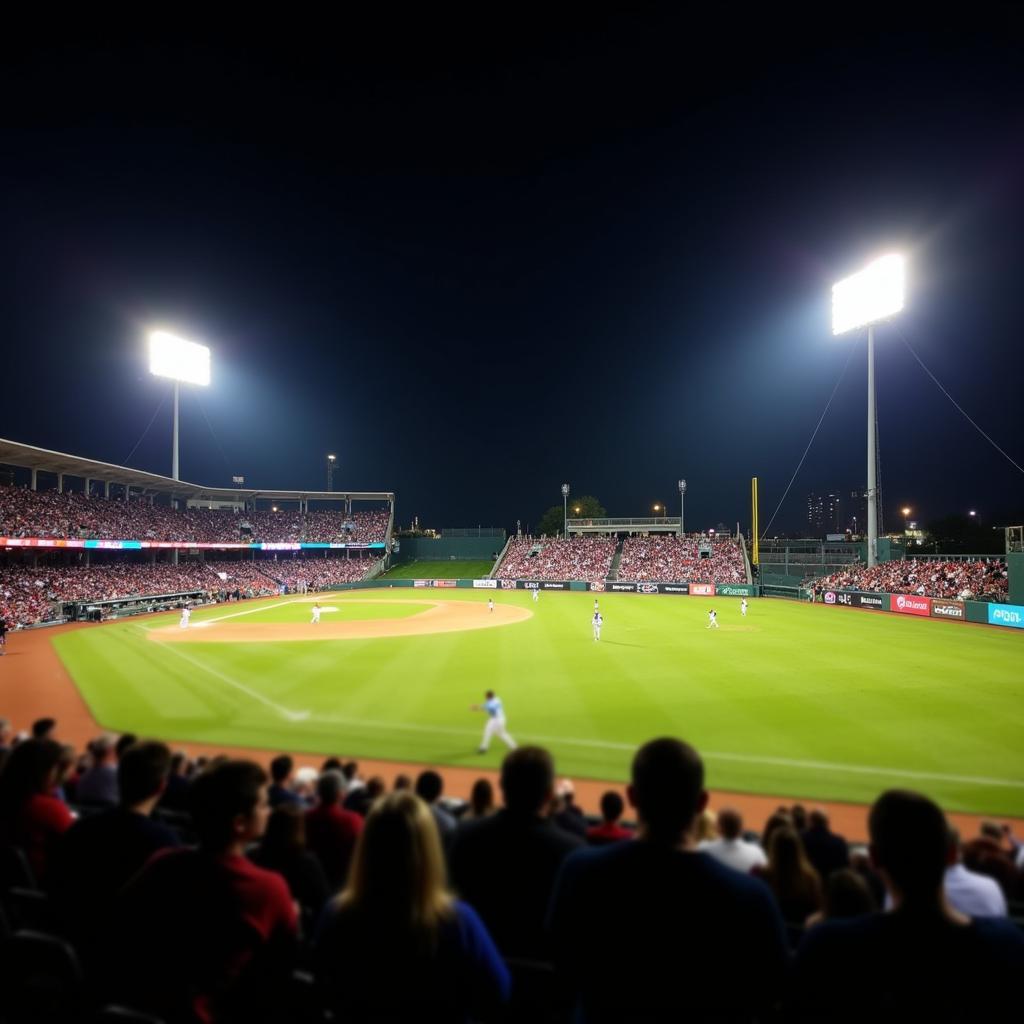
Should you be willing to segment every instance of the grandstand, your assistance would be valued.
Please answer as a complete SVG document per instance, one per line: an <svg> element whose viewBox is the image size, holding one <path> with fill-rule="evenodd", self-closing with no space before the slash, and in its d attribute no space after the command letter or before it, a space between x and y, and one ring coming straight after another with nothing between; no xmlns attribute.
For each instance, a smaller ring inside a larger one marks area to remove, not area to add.
<svg viewBox="0 0 1024 1024"><path fill-rule="evenodd" d="M10 482L0 485L0 614L12 627L161 609L179 604L268 595L294 589L313 589L361 580L379 571L389 548L394 514L393 492L296 491L209 487L0 439L0 467L9 467Z"/></svg>

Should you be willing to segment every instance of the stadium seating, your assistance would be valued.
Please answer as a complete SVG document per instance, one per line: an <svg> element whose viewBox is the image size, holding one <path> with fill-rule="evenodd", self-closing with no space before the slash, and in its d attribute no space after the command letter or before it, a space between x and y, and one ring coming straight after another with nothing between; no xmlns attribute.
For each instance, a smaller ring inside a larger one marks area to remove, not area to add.
<svg viewBox="0 0 1024 1024"><path fill-rule="evenodd" d="M604 580L610 569L616 546L615 538L604 537L586 537L558 539L519 537L512 540L496 574L500 578L512 579L519 578L537 580Z"/></svg>
<svg viewBox="0 0 1024 1024"><path fill-rule="evenodd" d="M673 535L658 534L642 537L630 537L625 540L617 579L627 581L672 582L743 583L747 581L744 558L739 543L731 538L681 537Z"/></svg>
<svg viewBox="0 0 1024 1024"><path fill-rule="evenodd" d="M916 559L883 562L873 567L857 565L813 581L812 585L816 594L835 589L850 589L894 593L906 593L939 598L1004 602L1008 600L1008 576L1006 563L1000 559L991 559L968 561L957 560L943 561Z"/></svg>

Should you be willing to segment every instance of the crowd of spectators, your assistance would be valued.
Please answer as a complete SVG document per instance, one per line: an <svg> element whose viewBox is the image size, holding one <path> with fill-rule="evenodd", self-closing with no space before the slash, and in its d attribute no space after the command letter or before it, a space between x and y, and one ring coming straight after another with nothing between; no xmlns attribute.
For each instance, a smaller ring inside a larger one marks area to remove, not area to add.
<svg viewBox="0 0 1024 1024"><path fill-rule="evenodd" d="M339 1020L753 1020L973 1019L1014 1013L1024 969L1024 932L1006 916L1023 894L1024 850L1007 828L988 822L978 837L962 844L935 803L915 793L891 789L876 799L869 816L870 847L857 847L832 831L824 811L780 806L758 835L746 832L736 810L708 811L702 760L692 747L676 739L651 740L635 753L628 794L638 826L623 828L621 793L605 794L601 824L589 824L555 777L554 760L542 747L521 747L507 755L500 771L501 807L483 779L469 804L444 800L440 775L361 778L357 764L332 757L316 770L281 754L269 767L223 757L193 761L159 743L101 735L82 753L61 744L58 723L44 718L16 738L0 718L0 843L20 849L0 861L18 879L2 878L5 910L19 926L57 933L75 947L89 984L63 995L86 1020L87 1002L120 1001L169 1021L322 1020L326 1009ZM313 984L297 989L292 970L299 963L312 972ZM4 1004L21 998L20 986L9 982Z"/></svg>
<svg viewBox="0 0 1024 1024"><path fill-rule="evenodd" d="M729 537L692 536L680 537L668 534L654 534L647 536L629 537L624 541L617 579L625 581L670 582L747 583L747 578L744 556L739 542Z"/></svg>
<svg viewBox="0 0 1024 1024"><path fill-rule="evenodd" d="M921 559L897 560L882 562L873 567L855 565L813 582L812 586L816 596L828 590L843 589L912 594L939 598L967 600L972 599L993 602L1005 602L1008 598L1008 575L1006 563L1000 558L970 561L941 561Z"/></svg>
<svg viewBox="0 0 1024 1024"><path fill-rule="evenodd" d="M109 499L80 492L34 491L26 487L0 486L0 536L17 538L188 541L199 543L290 543L301 542L334 543L384 543L390 515L386 509L357 511L349 515L341 511L312 511L305 513L292 509L264 510L243 512L194 507L177 510L143 497Z"/></svg>
<svg viewBox="0 0 1024 1024"><path fill-rule="evenodd" d="M0 559L0 614L10 629L58 619L65 603L153 597L170 594L202 592L201 601L221 601L253 598L279 594L284 586L290 593L300 590L312 592L334 584L360 581L378 560L334 557L328 558L195 561L144 563L121 561L109 564L85 566L80 564L29 566L16 561L6 565Z"/></svg>
<svg viewBox="0 0 1024 1024"><path fill-rule="evenodd" d="M607 578L616 549L616 538L597 536L560 539L518 537L512 539L496 575L500 578L542 580L580 580L599 581Z"/></svg>

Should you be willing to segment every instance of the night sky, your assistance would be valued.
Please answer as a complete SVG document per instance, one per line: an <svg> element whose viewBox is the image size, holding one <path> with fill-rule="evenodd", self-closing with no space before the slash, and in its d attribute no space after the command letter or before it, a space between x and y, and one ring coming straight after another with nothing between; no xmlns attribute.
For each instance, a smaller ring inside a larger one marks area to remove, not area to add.
<svg viewBox="0 0 1024 1024"><path fill-rule="evenodd" d="M876 333L882 486L887 525L907 503L922 520L973 509L994 525L1024 519L1024 477L973 430L912 359L908 341L960 404L1019 463L1024 464L1022 329L1024 322L1024 19L1011 4L942 19L931 7L903 16L890 9L846 8L848 36L816 15L751 18L731 8L721 21L658 12L600 15L496 8L488 15L335 15L335 22L216 24L182 15L165 25L47 25L4 34L0 120L2 383L0 436L121 464L164 403L129 464L170 474L170 385L148 375L145 331L159 325L212 346L213 386L182 394L182 478L225 487L235 473L257 488L323 488L325 453L339 452L336 487L396 491L399 521L441 526L534 524L567 480L576 494L596 494L612 514L645 515L658 500L678 509L677 478L688 478L687 527L749 521L749 477L759 475L765 527L846 364L845 378L774 528L798 530L807 492L865 487L866 347L863 334L831 337L830 285L876 255L897 248L909 256L908 309Z"/></svg>

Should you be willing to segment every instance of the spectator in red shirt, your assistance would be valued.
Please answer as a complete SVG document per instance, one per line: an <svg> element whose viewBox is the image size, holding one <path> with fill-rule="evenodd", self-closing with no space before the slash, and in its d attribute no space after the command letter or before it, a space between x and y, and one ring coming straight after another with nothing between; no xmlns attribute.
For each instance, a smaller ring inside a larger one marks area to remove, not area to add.
<svg viewBox="0 0 1024 1024"><path fill-rule="evenodd" d="M282 1001L293 960L298 914L283 876L253 865L244 855L245 848L263 833L268 815L267 776L261 767L250 761L219 760L196 777L189 790L192 821L199 840L199 849L160 851L121 893L116 912L120 951L116 996L127 995L130 1001L172 1021L209 1022L288 1019Z"/></svg>
<svg viewBox="0 0 1024 1024"><path fill-rule="evenodd" d="M333 769L322 772L317 783L318 805L306 812L306 845L318 858L326 874L332 890L342 889L347 879L348 870L355 844L363 826L363 819L357 814L342 807L341 803L345 790L345 779L342 772Z"/></svg>
<svg viewBox="0 0 1024 1024"><path fill-rule="evenodd" d="M11 751L0 774L0 840L21 847L24 851L39 884L45 884L48 869L59 839L73 825L73 818L66 805L53 794L61 764L62 746L52 739L28 739Z"/></svg>
<svg viewBox="0 0 1024 1024"><path fill-rule="evenodd" d="M602 795L600 804L603 821L600 825L589 828L586 835L587 840L590 845L605 845L609 843L632 838L634 834L620 825L620 820L624 811L624 801L620 794L614 791L608 791Z"/></svg>

